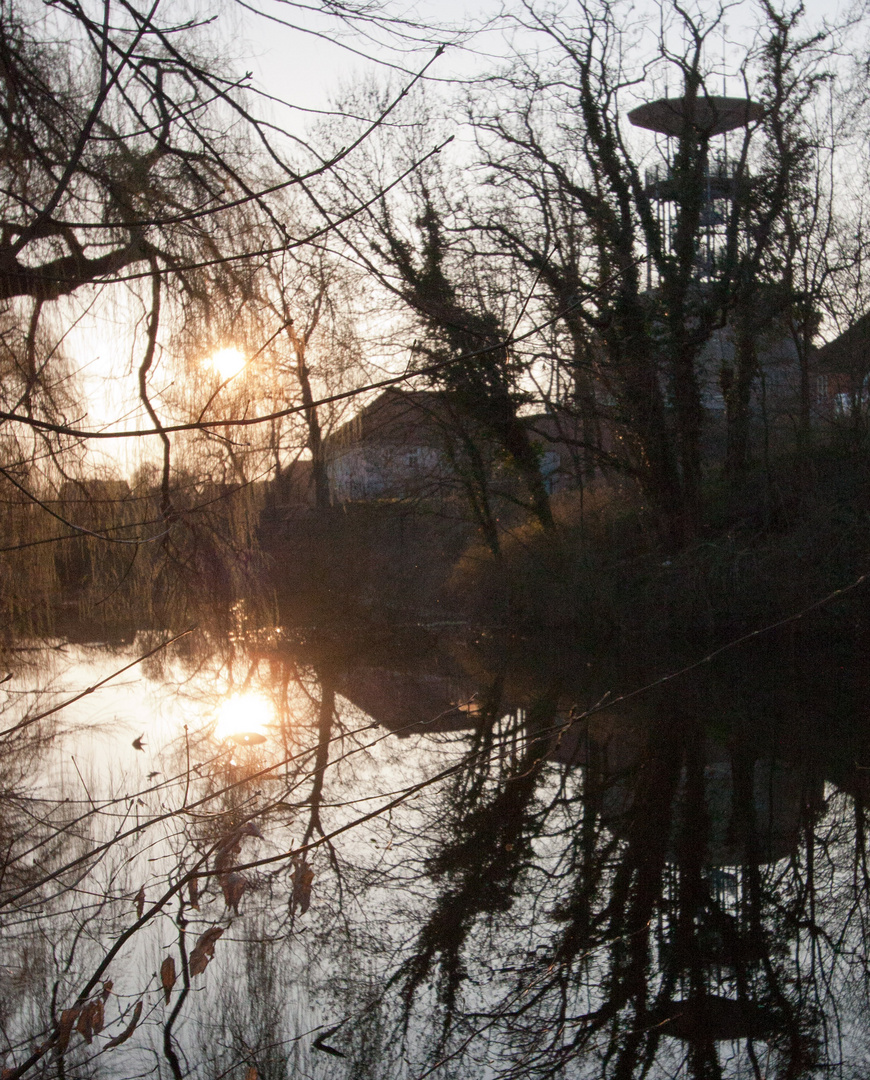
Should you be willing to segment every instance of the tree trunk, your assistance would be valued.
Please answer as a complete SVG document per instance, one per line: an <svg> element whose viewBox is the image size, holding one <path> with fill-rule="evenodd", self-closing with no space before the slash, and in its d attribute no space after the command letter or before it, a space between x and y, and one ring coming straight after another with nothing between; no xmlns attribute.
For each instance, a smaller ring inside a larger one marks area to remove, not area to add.
<svg viewBox="0 0 870 1080"><path fill-rule="evenodd" d="M287 328L288 335L292 343L296 360L296 373L300 388L305 419L308 431L308 448L311 454L315 504L318 510L328 508L331 504L331 493L324 455L322 433L311 387L309 370L306 365L306 356L307 340L296 333L291 320Z"/></svg>

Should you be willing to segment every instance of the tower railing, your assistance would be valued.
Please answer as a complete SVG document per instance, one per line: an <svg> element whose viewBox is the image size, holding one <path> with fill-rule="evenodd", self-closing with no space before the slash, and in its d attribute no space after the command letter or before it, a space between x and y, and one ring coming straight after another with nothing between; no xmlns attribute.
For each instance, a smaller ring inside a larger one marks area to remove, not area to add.
<svg viewBox="0 0 870 1080"><path fill-rule="evenodd" d="M740 175L739 163L722 159L714 159L708 163L704 173L703 181L711 190L712 197L725 197L729 195ZM645 169L644 178L645 187L649 193L662 198L674 198L677 182L673 169L669 164L662 162Z"/></svg>

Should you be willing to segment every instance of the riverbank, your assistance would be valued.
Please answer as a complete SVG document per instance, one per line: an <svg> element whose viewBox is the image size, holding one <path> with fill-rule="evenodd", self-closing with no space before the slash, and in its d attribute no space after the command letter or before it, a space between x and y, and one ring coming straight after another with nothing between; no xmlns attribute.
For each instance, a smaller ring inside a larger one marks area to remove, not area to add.
<svg viewBox="0 0 870 1080"><path fill-rule="evenodd" d="M870 570L870 461L863 451L848 452L827 447L798 467L786 458L743 484L739 499L721 482L711 483L707 494L708 513L703 532L677 553L661 548L638 500L602 486L553 499L557 530L553 536L528 523L505 529L497 555L477 540L473 526L454 508L390 502L345 504L320 513L302 512L262 537L269 583L275 588L283 625L330 626L457 622L534 634L569 636L590 653L645 654L657 660L667 656L696 655L787 617L853 583ZM833 599L816 617L823 638L850 626L867 605L860 588L856 594Z"/></svg>

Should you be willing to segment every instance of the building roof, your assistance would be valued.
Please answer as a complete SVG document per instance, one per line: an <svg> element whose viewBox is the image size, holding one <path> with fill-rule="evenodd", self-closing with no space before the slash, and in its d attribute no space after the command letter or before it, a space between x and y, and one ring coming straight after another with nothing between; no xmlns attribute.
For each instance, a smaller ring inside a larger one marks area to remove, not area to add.
<svg viewBox="0 0 870 1080"><path fill-rule="evenodd" d="M814 365L819 372L864 373L870 368L870 311L855 321L850 327L830 342L817 349L814 355Z"/></svg>
<svg viewBox="0 0 870 1080"><path fill-rule="evenodd" d="M468 679L429 673L396 671L373 667L358 667L341 674L337 688L341 694L383 726L404 736L423 731L428 733L472 730L476 722L473 716L456 702L471 700L476 689Z"/></svg>
<svg viewBox="0 0 870 1080"><path fill-rule="evenodd" d="M435 391L412 391L390 388L361 409L353 418L329 434L324 440L326 447L334 449L358 443L387 443L395 445L436 445L440 443L439 428L449 418L450 410L445 394Z"/></svg>
<svg viewBox="0 0 870 1080"><path fill-rule="evenodd" d="M413 391L391 388L365 406L350 420L325 437L324 443L328 451L340 453L350 446L362 444L397 447L414 446L442 449L445 435L469 424L468 418L455 410L450 392L443 391ZM583 441L582 420L568 413L541 413L521 417L533 440L542 438L546 444Z"/></svg>

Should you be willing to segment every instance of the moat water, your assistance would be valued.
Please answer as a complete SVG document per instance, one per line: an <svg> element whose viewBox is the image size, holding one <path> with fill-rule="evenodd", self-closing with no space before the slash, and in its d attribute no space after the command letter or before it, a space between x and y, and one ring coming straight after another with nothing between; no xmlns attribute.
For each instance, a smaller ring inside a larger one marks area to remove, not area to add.
<svg viewBox="0 0 870 1080"><path fill-rule="evenodd" d="M12 671L3 686L2 981L0 1027L8 1076L265 1078L584 1077L859 1077L870 1072L870 977L865 945L870 906L865 810L870 763L857 680L829 687L838 707L819 711L818 673L734 657L675 679L595 666L570 646L466 629L348 640L268 630L218 650L195 633L160 649L167 634L141 633L121 643L34 642L9 655Z"/></svg>

